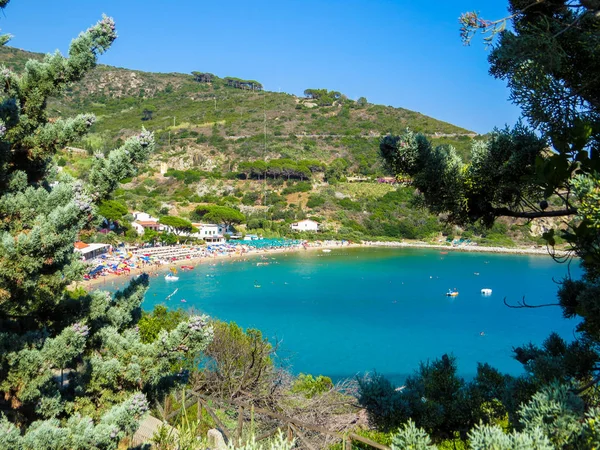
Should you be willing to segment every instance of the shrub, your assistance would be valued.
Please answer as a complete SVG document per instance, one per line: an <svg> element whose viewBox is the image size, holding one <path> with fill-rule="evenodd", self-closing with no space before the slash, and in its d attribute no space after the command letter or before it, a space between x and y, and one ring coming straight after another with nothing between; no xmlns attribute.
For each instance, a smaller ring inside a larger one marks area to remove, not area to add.
<svg viewBox="0 0 600 450"><path fill-rule="evenodd" d="M289 184L289 182L287 187L283 189L282 194L285 195L301 192L310 192L312 189L312 185L310 182L306 181L302 181L294 184Z"/></svg>
<svg viewBox="0 0 600 450"><path fill-rule="evenodd" d="M370 376L362 378L357 378L358 384L358 402L367 412L369 423L373 426L386 431L396 428L401 423L408 417L408 406L404 400L402 392L398 391L386 378L375 372Z"/></svg>
<svg viewBox="0 0 600 450"><path fill-rule="evenodd" d="M139 330L140 338L143 343L150 343L155 341L160 331L163 330L170 331L176 328L179 323L183 321L186 316L182 310L170 310L164 305L156 305L151 313L144 312L138 324Z"/></svg>
<svg viewBox="0 0 600 450"><path fill-rule="evenodd" d="M325 204L325 198L322 196L315 194L310 196L308 201L306 205L309 208L315 208L321 206Z"/></svg>
<svg viewBox="0 0 600 450"><path fill-rule="evenodd" d="M291 391L295 393L301 393L307 398L311 398L316 395L321 394L330 390L334 387L332 380L328 377L320 375L315 378L309 374L303 374L301 373L294 382Z"/></svg>
<svg viewBox="0 0 600 450"><path fill-rule="evenodd" d="M203 369L194 382L194 386L196 390L200 389L207 393L216 395L220 398L236 398L243 397L249 394L254 401L259 403L273 394L273 381L276 376L272 356L276 350L262 334L259 330L249 328L244 330L233 322L227 323L216 321L213 325L214 338L205 351L206 357Z"/></svg>
<svg viewBox="0 0 600 450"><path fill-rule="evenodd" d="M403 450L407 449L424 450L434 450L438 448L433 445L429 436L423 429L417 428L412 420L409 420L393 439L392 446L392 450Z"/></svg>
<svg viewBox="0 0 600 450"><path fill-rule="evenodd" d="M242 204L249 206L253 205L257 202L261 195L257 192L248 192L243 196L242 200Z"/></svg>

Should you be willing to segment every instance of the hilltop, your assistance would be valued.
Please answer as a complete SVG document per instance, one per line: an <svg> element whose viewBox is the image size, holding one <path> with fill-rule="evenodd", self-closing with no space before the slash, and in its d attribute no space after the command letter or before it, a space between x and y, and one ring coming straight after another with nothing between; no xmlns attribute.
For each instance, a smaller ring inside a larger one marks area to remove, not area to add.
<svg viewBox="0 0 600 450"><path fill-rule="evenodd" d="M410 110L348 100L341 93L330 103L323 99L297 97L289 94L263 91L259 82L249 85L237 78L207 74L153 73L99 65L82 81L74 85L49 105L49 114L59 116L68 116L81 112L94 112L98 119L88 139L81 143L81 147L90 151L109 149L144 126L156 133L159 146L157 157L174 169L198 168L204 170L230 170L230 165L240 161L280 158L316 158L327 163L340 156L349 159L356 173L373 174L378 171L377 142L379 137L387 133L399 133L407 127L464 149L476 133ZM43 55L8 47L0 48L0 62L19 71L28 59L42 59Z"/></svg>

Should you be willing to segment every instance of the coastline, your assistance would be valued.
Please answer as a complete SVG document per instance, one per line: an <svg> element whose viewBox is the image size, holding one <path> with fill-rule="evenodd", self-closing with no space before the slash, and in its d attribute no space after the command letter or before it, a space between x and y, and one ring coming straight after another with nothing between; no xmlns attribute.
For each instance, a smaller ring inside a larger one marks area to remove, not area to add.
<svg viewBox="0 0 600 450"><path fill-rule="evenodd" d="M185 265L196 265L209 264L213 261L236 261L274 254L291 253L302 251L314 251L322 249L383 247L392 248L414 248L435 249L443 251L526 255L549 256L549 251L545 248L527 248L485 247L474 245L467 245L455 246L439 244L431 244L423 242L368 241L358 244L345 241L324 241L308 243L307 247L300 245L293 247L255 250L241 254L237 253L230 253L226 255L215 255L208 257L200 257L180 260L159 266L150 266L131 269L129 273L120 275L110 274L94 279L77 281L72 287L76 288L80 287L88 291L94 288L101 288L109 284L114 287L116 282L124 282L137 275L147 273L151 276L158 276L173 268L179 268ZM557 251L556 255L565 255L565 252Z"/></svg>
<svg viewBox="0 0 600 450"><path fill-rule="evenodd" d="M373 246L394 247L425 248L436 249L448 251L476 252L483 253L521 254L524 255L550 255L548 248L531 248L517 247L513 248L505 247L490 247L474 245L463 245L457 246L438 244L431 244L423 242L384 242L368 241L359 245L368 247ZM566 255L566 252L560 251L555 252L557 256Z"/></svg>

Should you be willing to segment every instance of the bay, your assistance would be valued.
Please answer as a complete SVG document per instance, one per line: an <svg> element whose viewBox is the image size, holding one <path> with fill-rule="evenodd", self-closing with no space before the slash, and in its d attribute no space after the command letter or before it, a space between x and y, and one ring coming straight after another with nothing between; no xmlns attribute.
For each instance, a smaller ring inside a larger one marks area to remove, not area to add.
<svg viewBox="0 0 600 450"><path fill-rule="evenodd" d="M568 267L544 256L451 252L444 254L438 250L406 248L339 248L327 253L317 250L249 258L245 261L233 260L204 261L193 270L179 273L179 282L166 282L162 276L153 277L143 307L149 311L157 304L196 310L225 321L235 321L239 326L258 328L272 341L279 340L278 358L294 373L324 374L339 379L375 370L399 383L416 369L419 362L441 357L444 353L456 355L460 374L468 379L475 374L477 362L487 362L504 372L516 375L523 372L521 365L512 358L512 348L530 342L540 344L553 331L571 341L577 321L563 319L560 308L512 309L504 305L503 299L514 305L524 297L529 304L556 303L557 281L567 275ZM570 266L572 276L578 277L581 272L576 263ZM455 297L446 297L446 291L455 288L460 294ZM492 289L492 296L481 296L481 288Z"/></svg>

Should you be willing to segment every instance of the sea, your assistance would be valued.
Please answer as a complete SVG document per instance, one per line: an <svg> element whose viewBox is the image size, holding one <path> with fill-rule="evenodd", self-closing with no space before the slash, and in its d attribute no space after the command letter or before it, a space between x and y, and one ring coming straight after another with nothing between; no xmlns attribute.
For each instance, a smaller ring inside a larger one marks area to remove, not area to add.
<svg viewBox="0 0 600 450"><path fill-rule="evenodd" d="M146 311L158 304L200 312L224 321L233 321L244 328L257 328L272 342L277 344L277 362L292 372L331 376L335 380L360 376L376 371L399 383L419 368L420 362L427 362L446 354L456 356L459 374L469 380L476 374L477 363L488 363L505 373L516 375L523 373L523 368L513 357L513 348L528 343L541 344L553 331L569 341L574 339L577 320L563 319L560 307L526 308L509 308L524 301L530 305L556 303L557 282L568 274L575 278L582 276L578 262L559 264L546 255L525 255L474 253L411 248L335 248L328 252L321 250L284 253L249 257L245 260L231 259L204 261L189 271L179 271L179 281L167 282L162 274L152 277L143 305ZM446 295L449 290L459 292L453 298ZM491 295L482 295L481 289L491 289Z"/></svg>

